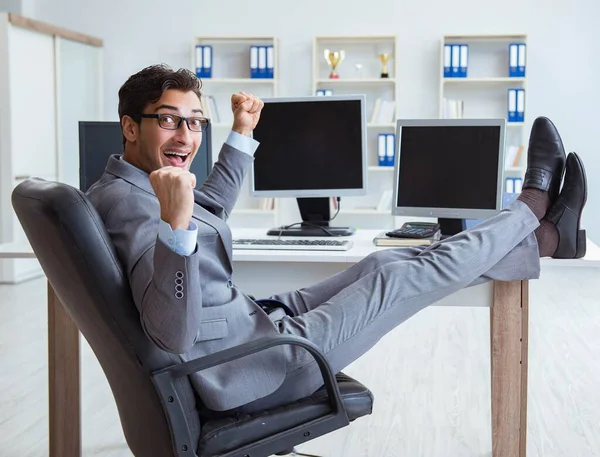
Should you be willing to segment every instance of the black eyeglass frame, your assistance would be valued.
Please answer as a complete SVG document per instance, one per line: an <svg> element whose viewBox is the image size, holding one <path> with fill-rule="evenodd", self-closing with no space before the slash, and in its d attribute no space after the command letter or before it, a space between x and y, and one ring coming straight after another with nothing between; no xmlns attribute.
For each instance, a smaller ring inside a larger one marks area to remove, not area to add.
<svg viewBox="0 0 600 457"><path fill-rule="evenodd" d="M191 132L200 133L200 132L204 133L207 129L210 122L210 119L204 117L198 116L185 117L180 115L167 113L162 113L158 114L135 114L130 116L134 119L149 118L157 119L158 125L162 128L166 130L178 130L181 126L183 121L185 121L188 128ZM179 120L173 128L169 128L161 125L161 119L164 117L171 117ZM195 130L190 127L189 121L193 119L200 119L201 124L200 126L200 130Z"/></svg>

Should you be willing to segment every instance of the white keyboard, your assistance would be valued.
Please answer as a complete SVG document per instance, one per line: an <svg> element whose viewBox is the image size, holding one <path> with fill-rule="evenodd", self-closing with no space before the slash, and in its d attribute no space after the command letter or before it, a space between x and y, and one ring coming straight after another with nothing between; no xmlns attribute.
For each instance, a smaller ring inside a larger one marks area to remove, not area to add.
<svg viewBox="0 0 600 457"><path fill-rule="evenodd" d="M319 250L328 251L345 251L351 248L354 243L350 240L331 240L311 239L307 240L301 239L244 239L233 239L233 249L273 250L298 250L315 251Z"/></svg>

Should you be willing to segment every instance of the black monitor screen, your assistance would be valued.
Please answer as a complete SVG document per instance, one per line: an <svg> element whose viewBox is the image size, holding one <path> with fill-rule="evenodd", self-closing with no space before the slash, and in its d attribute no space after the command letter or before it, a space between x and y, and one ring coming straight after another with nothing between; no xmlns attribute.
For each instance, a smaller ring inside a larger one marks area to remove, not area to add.
<svg viewBox="0 0 600 457"><path fill-rule="evenodd" d="M354 189L363 189L363 152L362 109L360 100L329 100L327 101L292 101L265 103L260 119L254 131L254 137L260 144L255 154L254 169L254 191L276 191Z"/></svg>
<svg viewBox="0 0 600 457"><path fill-rule="evenodd" d="M115 121L99 122L83 122L79 122L80 167L80 189L84 192L102 176L110 156L116 154L123 154L123 138L120 123ZM207 130L203 135L202 142L189 170L197 176L197 187L205 180L211 168L211 162L210 146L211 138L209 125Z"/></svg>
<svg viewBox="0 0 600 457"><path fill-rule="evenodd" d="M396 207L444 208L452 209L457 208L491 210L496 208L499 165L501 127L495 126L402 126L399 148L399 169Z"/></svg>

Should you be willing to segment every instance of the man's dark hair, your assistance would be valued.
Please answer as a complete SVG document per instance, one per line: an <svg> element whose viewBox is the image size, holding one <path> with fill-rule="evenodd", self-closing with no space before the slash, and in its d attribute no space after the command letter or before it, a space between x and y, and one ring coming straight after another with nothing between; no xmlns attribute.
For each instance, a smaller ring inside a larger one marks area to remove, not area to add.
<svg viewBox="0 0 600 457"><path fill-rule="evenodd" d="M166 64L160 64L146 67L130 77L121 87L118 94L119 98L118 111L120 122L125 115L131 116L137 114L141 114L147 106L158 101L166 90L173 89L179 90L184 92L193 91L201 100L201 83L194 73L186 69L182 68L176 71ZM136 119L136 122L141 123L141 119ZM125 144L125 137L123 137L123 144Z"/></svg>

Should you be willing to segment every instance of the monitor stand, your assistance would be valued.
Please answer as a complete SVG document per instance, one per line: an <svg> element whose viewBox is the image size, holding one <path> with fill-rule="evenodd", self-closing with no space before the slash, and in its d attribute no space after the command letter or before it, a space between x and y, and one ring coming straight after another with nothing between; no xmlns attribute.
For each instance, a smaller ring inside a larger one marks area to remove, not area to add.
<svg viewBox="0 0 600 457"><path fill-rule="evenodd" d="M466 229L466 223L465 219L439 218L438 217L438 222L440 225L441 235L441 239L445 239L450 237L463 231Z"/></svg>
<svg viewBox="0 0 600 457"><path fill-rule="evenodd" d="M349 236L355 233L354 227L335 227L329 225L330 217L330 202L328 197L319 197L317 198L296 198L298 204L301 216L303 222L296 226L289 227L283 226L280 228L276 227L268 230L267 235L281 236L314 237L341 236ZM318 228L322 226L325 230Z"/></svg>

